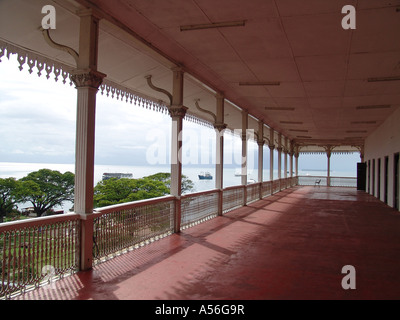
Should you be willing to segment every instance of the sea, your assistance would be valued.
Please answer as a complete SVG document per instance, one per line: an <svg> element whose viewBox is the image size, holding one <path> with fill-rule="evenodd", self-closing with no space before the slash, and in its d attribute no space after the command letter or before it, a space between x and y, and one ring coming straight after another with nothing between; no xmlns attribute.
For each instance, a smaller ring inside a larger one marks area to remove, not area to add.
<svg viewBox="0 0 400 320"><path fill-rule="evenodd" d="M0 162L0 178L5 178L12 177L19 179L24 177L31 172L37 171L44 168L59 171L62 173L69 171L75 173L75 164L39 163L27 163L5 162ZM140 178L161 172L170 172L170 165L127 166L125 165L95 165L94 176L94 185L101 181L103 173L131 173L134 178ZM191 192L199 192L215 189L215 179L209 180L200 180L198 174L209 172L215 178L215 166L186 166L182 165L182 174L189 178L195 186ZM241 184L240 168L228 167L224 167L223 186L227 187ZM310 176L327 176L327 170L315 170L309 169L303 170L299 169L299 175ZM248 170L248 182L256 182L258 178L258 174L257 169ZM352 177L356 177L356 172L337 172L331 171L331 176ZM72 203L64 203L61 207L54 208L54 210L63 210L67 213L72 206ZM270 176L268 168L263 171L263 180L268 181ZM28 203L23 203L18 205L18 209L21 210L32 205ZM274 178L278 178L278 170L274 170Z"/></svg>

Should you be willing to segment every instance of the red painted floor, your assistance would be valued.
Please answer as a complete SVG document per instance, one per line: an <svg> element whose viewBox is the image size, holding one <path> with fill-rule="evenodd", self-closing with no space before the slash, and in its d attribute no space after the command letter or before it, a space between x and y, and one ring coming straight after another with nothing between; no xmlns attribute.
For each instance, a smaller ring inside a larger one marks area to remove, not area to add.
<svg viewBox="0 0 400 320"><path fill-rule="evenodd" d="M349 188L297 187L286 190L245 207L186 230L98 265L91 271L78 273L56 282L53 287L47 286L27 293L16 299L93 299L97 300L188 299L200 300L211 299L231 300L268 299L400 299L400 213L367 194ZM344 275L340 272L345 265L354 265L356 289L344 290L341 285Z"/></svg>

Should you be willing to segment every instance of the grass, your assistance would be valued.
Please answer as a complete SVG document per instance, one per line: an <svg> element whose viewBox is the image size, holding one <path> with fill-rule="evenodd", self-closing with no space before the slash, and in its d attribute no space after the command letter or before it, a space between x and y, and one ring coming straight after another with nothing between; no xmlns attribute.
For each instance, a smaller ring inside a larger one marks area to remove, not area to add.
<svg viewBox="0 0 400 320"><path fill-rule="evenodd" d="M61 223L55 225L18 230L11 232L5 232L0 234L0 296L13 290L17 290L31 284L38 284L49 276L49 270L54 271L54 276L59 275L67 271L71 271L77 267L76 250L77 241L75 236L69 236L68 232L76 232L78 231L68 229L69 223ZM43 273L45 266L51 266L51 268L45 268L46 272ZM7 282L7 286L2 285Z"/></svg>

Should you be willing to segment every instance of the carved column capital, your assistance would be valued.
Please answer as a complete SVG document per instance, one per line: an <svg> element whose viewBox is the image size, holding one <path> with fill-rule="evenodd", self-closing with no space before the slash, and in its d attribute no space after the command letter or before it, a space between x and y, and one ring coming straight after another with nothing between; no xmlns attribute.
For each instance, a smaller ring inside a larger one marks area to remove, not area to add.
<svg viewBox="0 0 400 320"><path fill-rule="evenodd" d="M100 72L94 70L88 69L83 69L81 70L76 70L72 71L70 78L73 83L75 84L76 88L81 88L88 87L93 88L97 90L100 86L101 85L103 80L106 76L106 75Z"/></svg>
<svg viewBox="0 0 400 320"><path fill-rule="evenodd" d="M263 146L265 144L265 140L257 140L258 147L259 146Z"/></svg>
<svg viewBox="0 0 400 320"><path fill-rule="evenodd" d="M273 151L275 149L275 145L271 144L268 145L268 146L271 151Z"/></svg>
<svg viewBox="0 0 400 320"><path fill-rule="evenodd" d="M326 152L328 158L330 158L333 150L334 148L334 146L330 145L326 145L328 146L324 146L324 148Z"/></svg>
<svg viewBox="0 0 400 320"><path fill-rule="evenodd" d="M215 123L214 126L214 128L218 130L220 132L227 128L227 125L223 123Z"/></svg>
<svg viewBox="0 0 400 320"><path fill-rule="evenodd" d="M181 106L169 106L168 109L170 116L173 118L177 117L184 118L188 109L187 107Z"/></svg>

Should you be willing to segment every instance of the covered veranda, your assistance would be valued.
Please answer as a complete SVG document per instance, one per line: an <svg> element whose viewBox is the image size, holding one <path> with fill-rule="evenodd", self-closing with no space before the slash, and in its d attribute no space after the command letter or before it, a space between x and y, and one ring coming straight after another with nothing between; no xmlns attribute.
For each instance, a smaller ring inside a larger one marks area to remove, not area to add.
<svg viewBox="0 0 400 320"><path fill-rule="evenodd" d="M354 3L357 13L357 29L343 29L342 1L317 2L281 1L181 1L161 2L155 1L12 0L1 2L0 57L4 59L16 53L21 68L74 85L77 90L77 100L74 213L26 222L0 225L2 240L2 293L7 297L31 285L38 286L43 279L42 268L49 265L56 276L79 272L53 285L72 285L73 290L57 289L58 295L66 291L71 299L90 298L138 299L145 298L256 298L246 288L257 287L255 278L247 278L249 272L260 275L270 268L277 272L259 288L266 294L263 298L333 298L370 297L369 285L377 289L375 298L383 297L383 286L388 287L387 296L394 297L397 289L388 284L399 280L394 270L399 263L393 252L397 249L396 231L399 203L399 91L398 43L399 23L399 1L390 2L374 1ZM171 118L171 194L161 198L102 208L93 208L93 178L95 151L96 95L100 92L129 103L135 102L155 111L168 113ZM216 129L215 189L196 194L183 195L181 188L183 118ZM365 179L363 191L330 187L330 155L335 152L360 152L360 162L369 165L359 172ZM302 153L326 153L328 172L324 185L299 188L298 157ZM226 130L236 131L241 139L241 185L224 188L224 134ZM154 291L141 291L139 296L131 296L123 281L146 289L148 273L170 268L171 273L184 268L188 269L187 280L177 279ZM368 269L366 289L344 290L339 283L343 277L338 268L351 264L358 270L357 279L363 276L362 264ZM249 139L258 143L258 178L256 183L248 184L246 162ZM212 272L215 267L225 271L218 279L240 289L229 291L232 295L206 288L221 274ZM56 29L44 29L42 7L53 5L56 13ZM34 250L12 247L22 235L38 244ZM270 150L270 177L266 180L263 175L264 145ZM309 283L315 290L306 291L301 287L307 285L305 274L312 274L314 280ZM21 297L42 297L45 287ZM312 263L330 250L331 254L316 267ZM274 151L278 154L278 175L274 177ZM271 258L250 265L245 263L264 256ZM376 239L365 237L365 228L376 234ZM376 254L372 270L368 258L370 253ZM388 266L378 264L381 253ZM292 264L298 264L296 271L290 272ZM93 287L104 288L104 296ZM195 294L193 283L202 289ZM52 261L46 261L47 252L51 253ZM346 261L356 255L358 262ZM366 250L358 257L360 246ZM322 287L319 281L331 283ZM356 216L348 221L347 214ZM287 290L280 291L283 282ZM269 285L277 290L266 290Z"/></svg>
<svg viewBox="0 0 400 320"><path fill-rule="evenodd" d="M400 292L400 258L397 253L400 249L400 214L371 196L352 188L326 187L317 188L309 186L292 188L193 227L143 247L118 256L95 267L91 271L78 273L55 282L52 287L47 286L27 293L16 299L61 300L90 299L100 300L254 300L361 299L371 300L382 299L398 299ZM355 289L344 289L341 282L348 273L341 270L345 265L353 265L356 271Z"/></svg>

